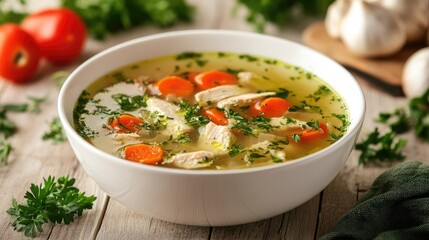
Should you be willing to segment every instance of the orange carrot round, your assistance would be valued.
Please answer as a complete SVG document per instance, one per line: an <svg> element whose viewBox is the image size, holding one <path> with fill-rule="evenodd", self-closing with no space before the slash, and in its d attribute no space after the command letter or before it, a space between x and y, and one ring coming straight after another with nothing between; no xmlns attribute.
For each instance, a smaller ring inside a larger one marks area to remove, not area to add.
<svg viewBox="0 0 429 240"><path fill-rule="evenodd" d="M203 90L209 89L217 86L224 85L233 85L238 84L238 81L235 75L220 71L213 70L215 71L209 71L198 74L195 78L195 82L198 88L198 89Z"/></svg>
<svg viewBox="0 0 429 240"><path fill-rule="evenodd" d="M277 97L271 97L255 103L250 106L249 110L249 114L252 116L262 115L267 118L278 117L282 116L292 105L292 104L285 100L281 98Z"/></svg>
<svg viewBox="0 0 429 240"><path fill-rule="evenodd" d="M118 133L133 133L138 132L141 128L142 123L143 125L143 121L139 118L138 118L131 115L125 114L112 119L109 124L110 128L114 130Z"/></svg>
<svg viewBox="0 0 429 240"><path fill-rule="evenodd" d="M187 97L185 98L192 96L194 92L194 88L193 84L189 81L183 78L176 76L169 76L164 78L157 82L157 85L158 89L162 96L167 96L168 94L172 94L178 97Z"/></svg>
<svg viewBox="0 0 429 240"><path fill-rule="evenodd" d="M128 160L145 164L149 164L152 165L157 163L158 162L162 161L164 153L161 147L152 145L141 144L137 144L135 145L131 145L124 148L124 158Z"/></svg>
<svg viewBox="0 0 429 240"><path fill-rule="evenodd" d="M223 112L215 108L210 109L202 110L202 114L205 116L206 116L214 123L218 125L222 125L224 126L228 124L228 121Z"/></svg>
<svg viewBox="0 0 429 240"><path fill-rule="evenodd" d="M326 124L327 123L321 122L323 123L319 123L319 129L307 130L302 133L301 137L301 141L305 142L314 140L321 139L327 135L329 134L329 130Z"/></svg>

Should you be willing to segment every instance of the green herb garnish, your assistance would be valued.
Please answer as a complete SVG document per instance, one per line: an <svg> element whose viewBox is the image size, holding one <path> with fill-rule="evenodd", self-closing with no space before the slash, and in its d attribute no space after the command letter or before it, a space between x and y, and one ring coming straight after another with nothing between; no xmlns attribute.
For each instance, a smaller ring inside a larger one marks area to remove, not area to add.
<svg viewBox="0 0 429 240"><path fill-rule="evenodd" d="M396 133L398 134L406 132L410 129L410 123L407 115L404 109L398 109L391 113L383 112L379 114L378 118L375 120L378 121L378 122L388 124L391 130Z"/></svg>
<svg viewBox="0 0 429 240"><path fill-rule="evenodd" d="M397 160L403 160L405 157L401 151L408 141L401 139L395 141L396 136L394 132L389 132L384 135L380 135L378 128L374 128L376 129L368 135L367 139L359 143L354 147L358 150L362 151L359 160L359 164L365 164L369 162L379 161L382 162L389 162Z"/></svg>
<svg viewBox="0 0 429 240"><path fill-rule="evenodd" d="M190 104L186 101L181 101L179 104L180 110L184 115L185 120L186 120L188 125L197 127L206 125L210 120L208 117L201 114L202 107L197 104L192 105Z"/></svg>
<svg viewBox="0 0 429 240"><path fill-rule="evenodd" d="M415 133L417 136L424 140L429 142L429 88L421 97L415 98L411 100L410 101L408 106L410 111L411 118L413 122Z"/></svg>
<svg viewBox="0 0 429 240"><path fill-rule="evenodd" d="M12 199L12 207L7 210L12 219L11 223L15 230L19 232L23 232L26 237L36 237L39 232L43 232L43 224L50 222L56 224L64 223L69 224L74 221L75 215L81 216L85 209L92 209L96 196L85 196L85 193L74 187L75 179L67 177L60 177L56 182L54 177L49 176L47 179L44 179L44 183L39 185L31 184L30 191L26 191L24 202L18 204L15 198Z"/></svg>
<svg viewBox="0 0 429 240"><path fill-rule="evenodd" d="M246 152L246 149L245 149L241 146L238 144L233 144L228 150L228 155L231 157L233 157L241 153Z"/></svg>
<svg viewBox="0 0 429 240"><path fill-rule="evenodd" d="M289 1L283 0L239 0L237 4L247 7L248 13L246 20L253 26L256 31L263 32L266 24L270 22L280 27L284 27L288 24L293 21L297 12L310 15L325 14L328 7L334 0L287 0Z"/></svg>
<svg viewBox="0 0 429 240"><path fill-rule="evenodd" d="M67 140L67 138L64 131L61 123L59 118L57 117L56 117L50 122L49 127L49 131L44 133L44 134L42 137L43 140L52 140L54 144L58 144Z"/></svg>
<svg viewBox="0 0 429 240"><path fill-rule="evenodd" d="M10 144L3 139L0 139L0 164L5 164L6 166L8 162L8 158L12 150L12 148L11 144Z"/></svg>
<svg viewBox="0 0 429 240"><path fill-rule="evenodd" d="M123 94L119 93L121 94L116 94L112 95L112 97L120 106L121 110L126 111L133 111L141 107L147 107L147 105L145 97L143 96L137 95L139 96L132 96L132 97L125 94Z"/></svg>

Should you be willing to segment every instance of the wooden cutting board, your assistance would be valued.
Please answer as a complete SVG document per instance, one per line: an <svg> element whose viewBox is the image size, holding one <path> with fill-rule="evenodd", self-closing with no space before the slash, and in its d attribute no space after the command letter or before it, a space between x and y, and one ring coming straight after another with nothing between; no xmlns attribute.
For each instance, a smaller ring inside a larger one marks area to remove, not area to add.
<svg viewBox="0 0 429 240"><path fill-rule="evenodd" d="M406 60L416 51L424 46L423 44L418 46L406 46L401 51L394 55L382 58L365 58L354 56L345 46L340 40L333 39L328 35L324 26L323 22L316 22L306 28L303 34L303 42L307 45L321 52L342 64L367 74L383 82L393 86L399 87L401 86L402 70Z"/></svg>

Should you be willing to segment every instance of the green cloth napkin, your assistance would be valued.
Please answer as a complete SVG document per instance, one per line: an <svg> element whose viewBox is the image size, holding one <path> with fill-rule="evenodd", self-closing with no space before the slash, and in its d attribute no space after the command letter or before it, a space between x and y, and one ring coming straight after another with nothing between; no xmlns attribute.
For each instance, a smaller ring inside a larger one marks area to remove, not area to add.
<svg viewBox="0 0 429 240"><path fill-rule="evenodd" d="M337 222L332 232L321 237L321 240L341 239L342 240L350 239L363 240L369 239L410 240L429 239L429 165L414 161L410 161L398 165L380 175L375 181L369 190L350 212Z"/></svg>

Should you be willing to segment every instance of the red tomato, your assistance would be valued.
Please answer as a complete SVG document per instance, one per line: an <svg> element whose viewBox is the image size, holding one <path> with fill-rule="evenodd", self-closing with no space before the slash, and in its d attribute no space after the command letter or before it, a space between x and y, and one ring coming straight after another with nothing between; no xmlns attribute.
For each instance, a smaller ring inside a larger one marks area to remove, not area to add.
<svg viewBox="0 0 429 240"><path fill-rule="evenodd" d="M62 65L76 59L82 50L86 37L86 29L84 24L77 14L70 10L63 8L57 9L48 9L31 15L25 18L22 24L23 28L32 35L38 44L42 54L47 60L55 64Z"/></svg>
<svg viewBox="0 0 429 240"><path fill-rule="evenodd" d="M30 35L15 24L5 24L0 26L0 76L1 76L16 83L21 83L28 82L31 76L33 76L37 69L40 58L40 53L37 45L34 39Z"/></svg>

